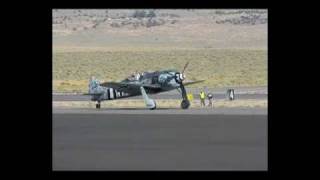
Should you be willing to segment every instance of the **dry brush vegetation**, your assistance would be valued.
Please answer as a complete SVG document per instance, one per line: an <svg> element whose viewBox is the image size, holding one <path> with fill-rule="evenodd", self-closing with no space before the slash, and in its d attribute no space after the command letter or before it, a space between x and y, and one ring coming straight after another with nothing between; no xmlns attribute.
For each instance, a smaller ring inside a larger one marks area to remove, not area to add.
<svg viewBox="0 0 320 180"><path fill-rule="evenodd" d="M53 10L53 87L53 92L86 92L89 76L95 76L102 81L120 81L136 70L141 71L151 71L167 69L174 69L181 70L186 62L191 61L186 74L188 80L194 80L205 79L205 82L194 86L222 87L229 86L267 86L267 10L242 9L236 10L194 10L190 9L184 10L171 10L166 10Z"/></svg>
<svg viewBox="0 0 320 180"><path fill-rule="evenodd" d="M53 57L53 92L86 92L87 88L88 80L92 75L103 81L120 81L136 70L141 71L152 71L166 69L174 69L181 70L186 62L191 61L186 73L188 80L192 80L207 79L204 83L196 85L200 87L204 86L213 87L238 86L263 86L267 85L267 50L259 50L231 49L227 50L211 49L192 49L188 50L163 50L141 51L101 51L79 52L54 52Z"/></svg>

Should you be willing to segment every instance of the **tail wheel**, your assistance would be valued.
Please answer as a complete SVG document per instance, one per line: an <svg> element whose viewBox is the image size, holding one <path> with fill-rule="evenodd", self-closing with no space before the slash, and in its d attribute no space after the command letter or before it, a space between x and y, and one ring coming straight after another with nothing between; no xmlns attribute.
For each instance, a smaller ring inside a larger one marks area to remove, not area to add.
<svg viewBox="0 0 320 180"><path fill-rule="evenodd" d="M190 105L190 102L187 100L183 100L181 103L181 108L184 109L188 109Z"/></svg>

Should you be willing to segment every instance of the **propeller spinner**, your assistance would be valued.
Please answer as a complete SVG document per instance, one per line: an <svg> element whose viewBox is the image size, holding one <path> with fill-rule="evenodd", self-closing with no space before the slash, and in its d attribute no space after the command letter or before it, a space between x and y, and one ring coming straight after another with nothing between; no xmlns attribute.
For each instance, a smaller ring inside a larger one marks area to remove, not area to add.
<svg viewBox="0 0 320 180"><path fill-rule="evenodd" d="M176 80L178 83L182 83L182 82L186 77L184 74L180 73L176 73Z"/></svg>

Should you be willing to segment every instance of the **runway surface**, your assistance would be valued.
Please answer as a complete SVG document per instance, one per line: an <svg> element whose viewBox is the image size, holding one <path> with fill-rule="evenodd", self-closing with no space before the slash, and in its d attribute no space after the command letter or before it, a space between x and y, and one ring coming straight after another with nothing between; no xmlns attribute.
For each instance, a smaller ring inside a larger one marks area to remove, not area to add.
<svg viewBox="0 0 320 180"><path fill-rule="evenodd" d="M52 96L52 100L55 101L90 101L90 96L83 95L79 94L69 94L67 95L63 94L59 95L55 94ZM268 94L235 94L235 99L267 99ZM156 95L149 95L150 98L157 99L181 99L181 95L179 94L158 94ZM227 95L223 94L213 94L215 100L216 99L225 99ZM137 96L128 98L126 99L142 99L142 96ZM195 99L199 99L199 95L195 93L194 97Z"/></svg>
<svg viewBox="0 0 320 180"><path fill-rule="evenodd" d="M162 109L155 111L140 109L102 109L98 110L80 109L53 109L52 131L53 135L53 170L267 170L267 110L229 109L202 110L198 109L183 110L173 109Z"/></svg>
<svg viewBox="0 0 320 180"><path fill-rule="evenodd" d="M235 99L267 99L268 97L268 89L265 85L260 87L232 87L235 91ZM54 93L52 96L52 100L55 101L88 101L90 100L90 96L86 96L81 94L76 94ZM181 99L181 94L177 93L179 92L175 90L172 91L164 92L158 94L150 95L149 96L154 99ZM226 97L226 92L229 87L225 87L223 88L208 88L204 91L207 92L212 92L214 97L214 99L225 99ZM187 88L187 92L189 93L193 93L195 99L199 99L199 94L202 89L200 88ZM142 99L142 96L134 96L136 97L131 97L127 99Z"/></svg>
<svg viewBox="0 0 320 180"><path fill-rule="evenodd" d="M218 115L216 114L223 115L267 115L267 108L212 108L190 108L186 110L179 108L158 108L155 110L150 110L146 108L103 108L99 109L91 108L74 108L54 107L53 109L53 113L56 114L67 114L65 113L72 114L108 114L112 115L115 114L143 114L141 115L149 114L154 115L165 114L169 114L192 115Z"/></svg>

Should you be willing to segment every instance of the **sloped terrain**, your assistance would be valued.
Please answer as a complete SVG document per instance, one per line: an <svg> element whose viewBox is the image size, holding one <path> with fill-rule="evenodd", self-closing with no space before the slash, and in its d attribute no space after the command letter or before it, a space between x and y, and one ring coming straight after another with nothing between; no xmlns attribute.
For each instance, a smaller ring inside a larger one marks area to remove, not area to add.
<svg viewBox="0 0 320 180"><path fill-rule="evenodd" d="M119 46L142 46L162 47L166 46L173 47L217 48L267 48L267 10L53 10L53 46L64 47L77 46L92 47Z"/></svg>
<svg viewBox="0 0 320 180"><path fill-rule="evenodd" d="M87 82L90 76L94 75L103 81L117 81L123 79L136 70L141 71L156 70L172 68L180 70L187 61L191 63L187 73L188 80L208 79L207 81L196 86L220 87L229 86L267 86L267 10L172 10L168 9L162 10L151 10L53 10L53 91L67 91L84 92L87 88Z"/></svg>

